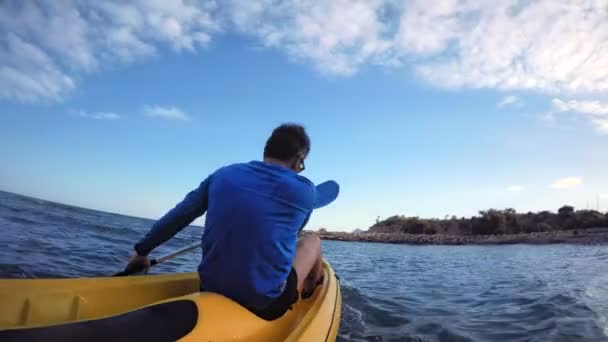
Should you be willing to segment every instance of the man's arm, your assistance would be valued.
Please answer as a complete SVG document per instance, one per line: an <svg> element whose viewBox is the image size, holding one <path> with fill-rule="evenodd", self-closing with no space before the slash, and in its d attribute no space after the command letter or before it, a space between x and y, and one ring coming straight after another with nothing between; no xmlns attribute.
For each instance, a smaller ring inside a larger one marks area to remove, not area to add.
<svg viewBox="0 0 608 342"><path fill-rule="evenodd" d="M174 208L157 221L143 239L138 242L134 247L138 255L145 256L156 247L168 240L196 219L204 214L208 207L208 190L211 176L202 182L198 188L192 191Z"/></svg>
<svg viewBox="0 0 608 342"><path fill-rule="evenodd" d="M310 213L307 214L307 216L298 231L298 235L301 235L303 230L307 224L312 214L312 210L311 208Z"/></svg>

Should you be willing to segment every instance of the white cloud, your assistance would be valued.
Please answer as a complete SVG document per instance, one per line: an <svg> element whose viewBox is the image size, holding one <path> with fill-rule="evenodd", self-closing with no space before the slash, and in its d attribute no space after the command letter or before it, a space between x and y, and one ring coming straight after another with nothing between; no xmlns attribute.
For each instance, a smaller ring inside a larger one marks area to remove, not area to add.
<svg viewBox="0 0 608 342"><path fill-rule="evenodd" d="M575 100L565 101L555 98L551 101L555 108L561 111L574 111L595 116L608 116L608 103L602 103L599 101L579 101Z"/></svg>
<svg viewBox="0 0 608 342"><path fill-rule="evenodd" d="M0 31L5 37L0 45L0 99L28 102L59 100L75 87L80 74L101 69L107 64L128 62L155 54L159 45L168 44L176 51L191 50L205 46L210 38L209 34L217 30L217 24L211 19L212 1L201 1L194 3L187 1L94 1L66 0L62 1L0 1Z"/></svg>
<svg viewBox="0 0 608 342"><path fill-rule="evenodd" d="M520 100L517 96L511 95L507 96L505 96L502 100L497 103L497 107L501 108L505 106L516 104L520 102Z"/></svg>
<svg viewBox="0 0 608 342"><path fill-rule="evenodd" d="M567 178L562 178L555 181L551 186L551 188L558 189L562 189L573 188L578 186L582 184L582 179L579 177L565 177Z"/></svg>
<svg viewBox="0 0 608 342"><path fill-rule="evenodd" d="M323 72L352 75L363 63L395 66L409 64L420 77L440 87L458 87L516 89L534 89L549 92L563 91L570 92L588 91L597 92L608 90L608 40L607 4L605 0L590 1L576 0L540 0L529 2L516 1L440 0L430 5L426 0L414 0L403 2L388 0L286 0L282 1L254 0L245 2L233 0L229 4L228 16L240 31L260 38L265 45L284 49L292 58L312 63Z"/></svg>
<svg viewBox="0 0 608 342"><path fill-rule="evenodd" d="M376 0L335 0L331 1L321 0L306 1L292 0L281 1L255 0L246 2L235 0L228 2L227 17L241 33L257 36L265 46L284 49L291 58L300 61L309 62L322 72L346 75L354 73L361 64L368 62L388 63L389 54L392 43L382 36L388 31L387 23L383 22L379 17L383 9L387 5L386 1Z"/></svg>
<svg viewBox="0 0 608 342"><path fill-rule="evenodd" d="M171 106L167 107L158 106L146 106L144 109L144 115L151 117L167 119L172 120L189 121L190 117L184 112L180 109L176 107Z"/></svg>
<svg viewBox="0 0 608 342"><path fill-rule="evenodd" d="M117 120L121 118L122 117L118 114L110 112L92 112L81 111L77 112L78 116L91 119L102 120Z"/></svg>
<svg viewBox="0 0 608 342"><path fill-rule="evenodd" d="M306 0L286 0L282 1L254 0L245 2L233 0L229 2L227 15L238 29L261 39L264 45L283 49L294 59L312 63L321 71L340 74L351 74L364 64L374 64L395 66L409 64L420 77L440 87L458 87L516 89L532 89L548 92L599 92L608 90L608 41L608 3L604 0L589 1L579 0L540 0L529 2L516 1L441 0L429 5L428 1L414 0L403 2L388 0Z"/></svg>
<svg viewBox="0 0 608 342"><path fill-rule="evenodd" d="M59 99L68 91L76 87L73 78L62 71L47 53L36 46L25 41L15 34L8 33L3 44L0 44L0 98L12 99L21 102L29 102L48 99L55 100Z"/></svg>
<svg viewBox="0 0 608 342"><path fill-rule="evenodd" d="M608 118L596 119L596 118L591 120L595 127L598 132L604 134L608 134Z"/></svg>
<svg viewBox="0 0 608 342"><path fill-rule="evenodd" d="M453 21L453 27L442 37L451 37L452 46L446 44L442 51L449 53L438 61L424 62L415 68L421 76L440 86L511 89L534 89L550 92L580 92L584 91L597 92L608 90L608 61L605 57L608 53L608 22L606 18L606 1L541 0L529 2L511 1L446 1L453 5L447 13L435 14L442 22Z"/></svg>
<svg viewBox="0 0 608 342"><path fill-rule="evenodd" d="M555 98L552 101L553 106L556 111L563 112L573 112L590 121L594 126L597 131L603 134L608 134L608 103L603 103L599 101L584 101L572 100L566 101Z"/></svg>
<svg viewBox="0 0 608 342"><path fill-rule="evenodd" d="M61 1L0 1L0 31L6 34L6 43L0 45L0 98L28 102L61 98L73 88L84 73L101 69L107 64L131 62L153 55L165 45L176 51L194 51L207 45L213 34L220 31L237 32L257 38L263 46L283 50L292 60L311 64L322 73L350 75L367 65L411 68L416 76L439 87L456 88L488 88L506 90L533 90L552 93L577 94L608 92L608 0L542 0L530 1L508 0L437 0L431 5L425 0L398 1L392 0L227 0L123 1L115 0L99 1L65 0Z"/></svg>
<svg viewBox="0 0 608 342"><path fill-rule="evenodd" d="M520 192L525 190L525 187L520 185L514 185L507 188L507 190L511 192Z"/></svg>

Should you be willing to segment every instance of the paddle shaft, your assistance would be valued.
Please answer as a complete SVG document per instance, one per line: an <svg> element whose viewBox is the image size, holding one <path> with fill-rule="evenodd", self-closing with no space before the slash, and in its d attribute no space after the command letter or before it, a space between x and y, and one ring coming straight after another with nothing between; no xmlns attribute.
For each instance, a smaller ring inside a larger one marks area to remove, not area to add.
<svg viewBox="0 0 608 342"><path fill-rule="evenodd" d="M151 260L151 264L155 265L171 259L179 255L189 251L200 247L201 246L201 242L197 242L190 245L184 247L171 253L165 255L161 257L154 259Z"/></svg>
<svg viewBox="0 0 608 342"><path fill-rule="evenodd" d="M152 259L150 261L150 265L153 266L164 262L184 253L188 252L201 246L201 242L197 242L165 255L158 258ZM141 271L144 269L128 269L128 268L112 276L127 276Z"/></svg>

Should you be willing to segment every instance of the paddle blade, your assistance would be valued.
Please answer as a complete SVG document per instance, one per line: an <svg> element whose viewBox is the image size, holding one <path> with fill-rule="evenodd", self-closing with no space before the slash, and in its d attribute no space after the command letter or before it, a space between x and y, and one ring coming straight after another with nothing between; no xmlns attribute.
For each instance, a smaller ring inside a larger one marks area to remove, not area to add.
<svg viewBox="0 0 608 342"><path fill-rule="evenodd" d="M316 194L315 201L313 205L313 209L318 209L327 205L334 201L337 197L339 193L339 187L338 182L331 180L318 184L316 187Z"/></svg>

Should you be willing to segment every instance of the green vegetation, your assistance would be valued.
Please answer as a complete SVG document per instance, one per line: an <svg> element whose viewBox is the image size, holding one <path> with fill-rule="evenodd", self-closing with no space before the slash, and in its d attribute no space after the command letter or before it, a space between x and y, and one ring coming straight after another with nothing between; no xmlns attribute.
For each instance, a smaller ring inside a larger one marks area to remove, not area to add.
<svg viewBox="0 0 608 342"><path fill-rule="evenodd" d="M561 230L574 230L598 227L608 227L608 213L602 213L595 210L576 210L571 206L562 206L556 213L545 211L534 213L518 213L513 209L507 209L501 210L491 209L479 212L479 216L468 218L459 218L455 217L443 219L423 219L416 217L394 216L378 222L368 229L368 233L425 234L430 235L437 234L460 235L497 235L556 231Z"/></svg>

